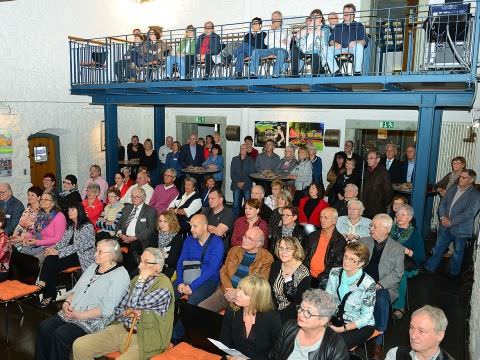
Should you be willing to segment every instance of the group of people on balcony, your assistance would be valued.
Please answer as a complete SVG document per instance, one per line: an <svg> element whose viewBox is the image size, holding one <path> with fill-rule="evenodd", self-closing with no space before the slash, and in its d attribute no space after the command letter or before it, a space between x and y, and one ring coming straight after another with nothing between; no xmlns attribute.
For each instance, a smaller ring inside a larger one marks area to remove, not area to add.
<svg viewBox="0 0 480 360"><path fill-rule="evenodd" d="M42 188L33 186L28 189L27 209L14 197L10 184L0 183L0 271L2 278L13 277L36 282L44 295L40 307L47 307L55 301L58 276L64 269L79 266L83 274L69 292L60 312L40 324L37 340L36 359L67 359L73 345L73 359L89 359L119 349L132 327L134 336L128 351L144 358L163 352L170 342L179 342L185 333L181 322L174 323L173 308L176 299L183 298L191 304L217 312L226 310L220 340L251 358L288 359L303 353L314 353L322 359L344 359L348 351L362 344L375 334L370 358L382 358L382 335L386 331L391 306L398 320L406 312L407 279L426 271L434 272L449 244L455 242L455 253L451 261L450 276L459 276L466 239L472 234L474 217L480 206L480 195L474 187L476 172L466 168L465 158L452 159L452 171L435 186L442 196L439 211L441 221L438 240L431 257L426 260L423 238L416 228L414 213L406 198L392 193L391 184L395 179L395 146L386 146L385 167L376 151L368 151L365 166L361 157L353 152L353 142L347 140L343 152L335 153L327 177L329 185L325 194L322 177L322 160L313 146L298 148L288 145L282 159L276 154L274 141L268 140L262 153L256 150L251 137L247 136L230 166L234 204L232 208L226 205L223 191L223 159L219 166L222 178L207 178L204 183L181 172L187 166L218 164L208 159L221 156L221 140L217 133L205 145L192 133L183 145L171 137L158 151L167 159L160 184L153 189L148 169L139 167L135 184L128 173L120 173L111 187L101 176L101 168L95 164L90 167L89 178L80 192L75 175L64 176L62 193L56 191L55 174L45 174ZM251 172L272 171L287 180L273 180L268 191L250 178ZM414 147L408 147L400 181L414 177ZM412 317L412 323L420 318L430 324L443 317L438 310L427 307ZM434 325L440 341L447 322ZM137 137L128 150L142 151ZM177 169L169 166L169 160L183 164ZM358 192L363 180L363 193Z"/></svg>
<svg viewBox="0 0 480 360"><path fill-rule="evenodd" d="M218 65L225 66L233 65L233 77L240 78L246 76L253 78L257 77L262 64L267 63L272 64L272 77L278 77L285 73L297 77L308 64L313 75L326 73L341 74L338 56L342 54L350 54L354 75L361 75L365 48L368 44L368 38L364 26L355 20L356 6L350 3L343 6L343 22L339 22L337 13L328 14L328 27L321 9L313 9L303 24L290 28L283 24L283 14L277 10L272 13L268 30L263 30L263 20L257 16L251 20L248 33L216 34L213 22L208 20L204 25L203 34L197 35L194 25L188 25L185 30L185 36L181 39L162 39L162 27L151 26L146 35L142 35L139 29L133 29L134 40L130 44L122 59L115 62L115 73L119 82L138 79L137 73L143 69L147 75L144 79L151 80L169 79L175 77L182 79L199 78L210 79L214 67Z"/></svg>

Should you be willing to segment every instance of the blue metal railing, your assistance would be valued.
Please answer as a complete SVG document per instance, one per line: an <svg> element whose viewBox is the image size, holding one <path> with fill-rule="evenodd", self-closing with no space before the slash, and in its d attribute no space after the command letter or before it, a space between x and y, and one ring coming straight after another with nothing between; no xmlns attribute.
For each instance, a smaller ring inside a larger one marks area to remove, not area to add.
<svg viewBox="0 0 480 360"><path fill-rule="evenodd" d="M113 36L90 39L69 37L71 85L106 84L125 82L143 82L228 79L232 78L323 77L356 75L371 76L400 75L427 75L470 74L472 79L476 77L478 50L480 38L475 2L467 2L463 4L396 8L359 12L355 19L364 26L350 25L333 25L317 17L286 18L277 30L271 21L264 21L260 30L255 22L220 25L209 30L210 24L203 28L193 28L194 31L168 30L159 35L154 28L145 34ZM203 33L213 31L206 41Z"/></svg>

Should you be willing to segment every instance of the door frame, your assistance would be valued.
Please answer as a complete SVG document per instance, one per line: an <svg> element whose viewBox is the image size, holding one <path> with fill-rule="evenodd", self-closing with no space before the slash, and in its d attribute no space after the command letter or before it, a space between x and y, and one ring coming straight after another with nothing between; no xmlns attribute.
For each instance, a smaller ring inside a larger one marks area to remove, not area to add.
<svg viewBox="0 0 480 360"><path fill-rule="evenodd" d="M61 168L60 163L61 165L60 150L60 145L59 136L53 134L40 132L28 136L27 140L28 142L33 139L40 138L47 138L52 139L55 145L55 155L57 160L56 169L55 175L57 180L55 188L59 191L61 190L61 189L60 185L62 180L61 173Z"/></svg>

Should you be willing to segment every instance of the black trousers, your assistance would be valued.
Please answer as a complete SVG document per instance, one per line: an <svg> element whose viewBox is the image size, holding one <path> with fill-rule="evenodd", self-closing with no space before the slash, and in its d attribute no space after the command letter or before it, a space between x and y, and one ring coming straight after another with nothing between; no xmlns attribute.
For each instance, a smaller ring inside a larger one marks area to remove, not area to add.
<svg viewBox="0 0 480 360"><path fill-rule="evenodd" d="M35 360L62 360L69 359L73 343L76 339L87 334L84 330L77 325L66 322L58 315L55 315L41 322L38 328L35 350Z"/></svg>
<svg viewBox="0 0 480 360"><path fill-rule="evenodd" d="M58 255L51 255L46 257L42 267L40 275L39 280L45 282L45 286L43 290L45 297L56 297L56 290L57 282L60 272L70 267L80 266L80 262L76 253L64 257L60 259Z"/></svg>
<svg viewBox="0 0 480 360"><path fill-rule="evenodd" d="M296 46L291 46L291 67L292 75L299 75L299 60L305 60L306 55ZM320 58L319 54L310 54L307 56L311 56L311 62L312 74L316 75L325 72L321 65Z"/></svg>
<svg viewBox="0 0 480 360"><path fill-rule="evenodd" d="M345 332L339 334L345 342L348 350L350 350L355 347L363 344L373 333L375 329L374 326L365 326L359 329L356 329Z"/></svg>

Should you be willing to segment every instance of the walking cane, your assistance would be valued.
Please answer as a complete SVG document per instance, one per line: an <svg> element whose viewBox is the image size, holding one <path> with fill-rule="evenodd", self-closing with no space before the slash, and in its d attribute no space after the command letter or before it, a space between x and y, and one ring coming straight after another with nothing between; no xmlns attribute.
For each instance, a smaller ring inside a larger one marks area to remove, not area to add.
<svg viewBox="0 0 480 360"><path fill-rule="evenodd" d="M137 320L137 315L135 311L134 314L132 322L127 339L124 349L123 353L127 352L128 348L130 344L133 333Z"/></svg>

